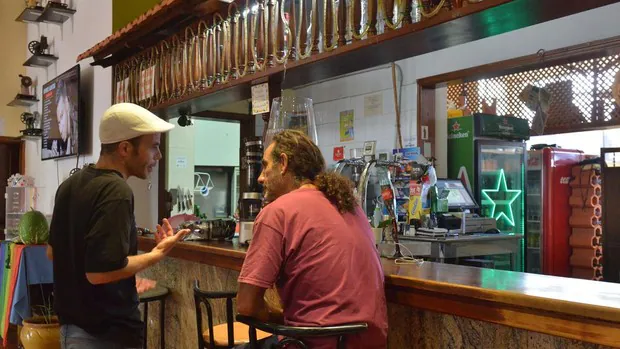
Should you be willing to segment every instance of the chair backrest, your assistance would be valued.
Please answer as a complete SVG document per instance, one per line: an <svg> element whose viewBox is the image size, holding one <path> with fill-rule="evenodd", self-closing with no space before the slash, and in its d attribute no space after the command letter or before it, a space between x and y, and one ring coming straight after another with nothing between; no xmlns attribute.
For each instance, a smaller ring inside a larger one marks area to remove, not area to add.
<svg viewBox="0 0 620 349"><path fill-rule="evenodd" d="M210 349L216 349L214 332L213 317L213 309L210 300L217 299L226 299L226 315L228 335L228 347L233 349L234 345L233 306L232 301L236 296L236 292L213 292L205 291L200 289L198 280L194 280L194 295L196 316L198 343L199 349L209 348ZM202 333L202 304L204 304L207 312L207 327L209 331L210 343L205 343Z"/></svg>

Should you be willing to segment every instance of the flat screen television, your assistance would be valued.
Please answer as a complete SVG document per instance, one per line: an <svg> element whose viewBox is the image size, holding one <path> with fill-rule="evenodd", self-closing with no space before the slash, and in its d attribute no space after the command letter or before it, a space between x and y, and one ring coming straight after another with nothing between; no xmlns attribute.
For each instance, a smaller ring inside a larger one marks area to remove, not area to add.
<svg viewBox="0 0 620 349"><path fill-rule="evenodd" d="M78 156L81 150L82 124L82 113L80 99L80 65L75 66L43 85L42 91L43 101L41 123L41 128L43 129L41 159L46 160L72 156Z"/></svg>

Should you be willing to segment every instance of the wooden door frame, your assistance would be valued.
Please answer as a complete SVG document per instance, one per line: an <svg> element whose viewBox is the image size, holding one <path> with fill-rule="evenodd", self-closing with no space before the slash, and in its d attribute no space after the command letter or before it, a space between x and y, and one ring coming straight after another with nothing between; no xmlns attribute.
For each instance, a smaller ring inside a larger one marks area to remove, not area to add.
<svg viewBox="0 0 620 349"><path fill-rule="evenodd" d="M21 138L17 137L12 137L0 136L0 144L4 144L19 145L19 173L21 174L25 174L25 157L26 153L25 148L25 143Z"/></svg>

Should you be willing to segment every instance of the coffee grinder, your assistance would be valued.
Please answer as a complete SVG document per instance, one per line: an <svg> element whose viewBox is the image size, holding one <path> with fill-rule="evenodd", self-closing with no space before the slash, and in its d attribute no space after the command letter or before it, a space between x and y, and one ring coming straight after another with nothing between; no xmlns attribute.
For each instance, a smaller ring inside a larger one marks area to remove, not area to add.
<svg viewBox="0 0 620 349"><path fill-rule="evenodd" d="M239 219L240 223L239 234L239 243L246 245L250 243L252 236L254 221L262 207L263 201L262 185L257 181L262 171L263 141L259 138L246 139L244 144L245 154L243 161L247 174L245 178L245 191L241 193L240 204L240 212Z"/></svg>

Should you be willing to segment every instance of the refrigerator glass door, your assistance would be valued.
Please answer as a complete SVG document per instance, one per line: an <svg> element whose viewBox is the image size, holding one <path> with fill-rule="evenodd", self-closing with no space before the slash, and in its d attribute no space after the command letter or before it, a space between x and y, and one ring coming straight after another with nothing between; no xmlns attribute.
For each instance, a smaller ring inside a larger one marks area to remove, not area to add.
<svg viewBox="0 0 620 349"><path fill-rule="evenodd" d="M505 233L525 236L525 150L524 145L519 143L511 144L506 142L480 141L478 147L478 190L482 216L495 218L497 222L497 229ZM522 271L526 268L523 263L523 255L518 256L518 265L513 267L518 271ZM523 251L523 240L521 240L521 251Z"/></svg>
<svg viewBox="0 0 620 349"><path fill-rule="evenodd" d="M527 179L527 195L526 193L527 207L526 224L527 228L526 251L526 272L535 273L542 273L543 269L542 251L543 225L542 200L544 187L542 174L544 164L541 151L530 151L528 154Z"/></svg>

